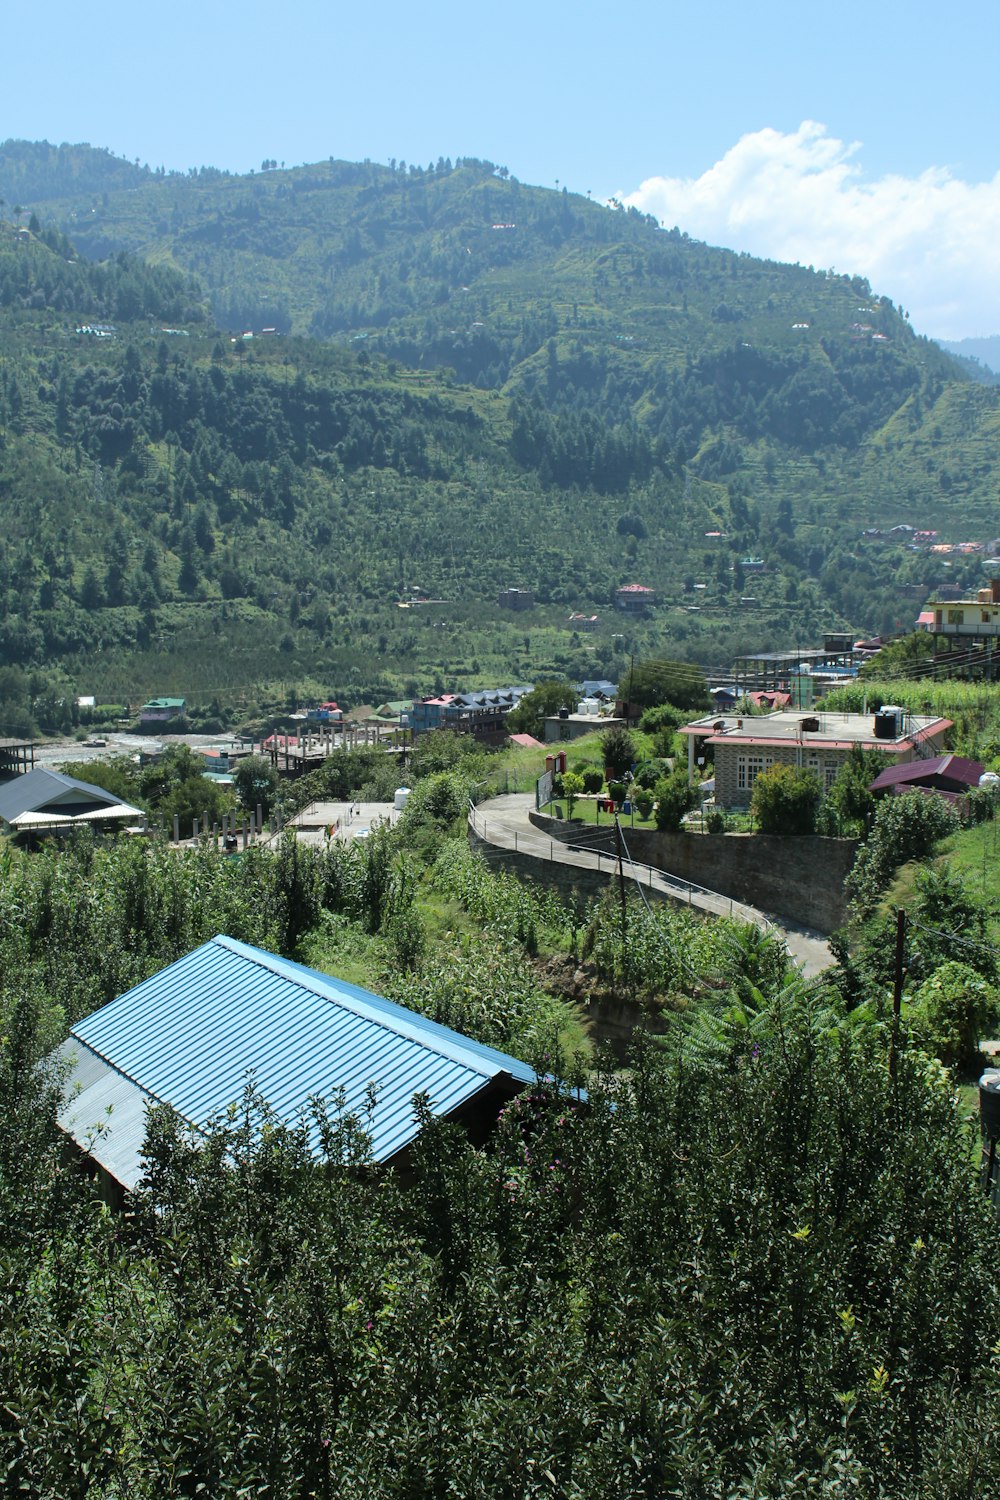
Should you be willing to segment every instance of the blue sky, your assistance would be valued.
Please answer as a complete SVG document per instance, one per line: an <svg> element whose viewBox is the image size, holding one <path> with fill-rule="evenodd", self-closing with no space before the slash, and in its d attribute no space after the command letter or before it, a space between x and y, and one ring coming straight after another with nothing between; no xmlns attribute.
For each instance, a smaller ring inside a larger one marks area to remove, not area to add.
<svg viewBox="0 0 1000 1500"><path fill-rule="evenodd" d="M182 0L156 8L122 0L52 1L44 10L6 9L0 136L88 142L155 166L257 168L266 156L291 164L330 156L420 161L465 154L488 157L528 182L622 197L710 242L868 275L877 289L908 308L917 328L946 337L1000 332L1000 112L995 84L1000 52L1000 4L995 0L963 0L949 8L923 0L843 0L832 6L737 0L636 0L621 9L584 0L515 0L490 8L449 0L369 5L293 0L284 5Z"/></svg>

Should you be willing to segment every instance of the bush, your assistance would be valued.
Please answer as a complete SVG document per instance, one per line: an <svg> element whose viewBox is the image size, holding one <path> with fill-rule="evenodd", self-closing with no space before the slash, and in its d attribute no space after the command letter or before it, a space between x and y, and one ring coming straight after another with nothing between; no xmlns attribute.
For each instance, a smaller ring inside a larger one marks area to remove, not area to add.
<svg viewBox="0 0 1000 1500"><path fill-rule="evenodd" d="M778 763L758 776L754 784L751 801L751 811L762 832L772 834L801 835L813 832L822 792L817 777L810 771Z"/></svg>
<svg viewBox="0 0 1000 1500"><path fill-rule="evenodd" d="M838 828L844 824L860 824L862 831L867 831L873 820L877 804L868 787L889 764L889 758L881 751L866 751L856 744L851 749L828 794L827 803L835 815L835 821Z"/></svg>
<svg viewBox="0 0 1000 1500"><path fill-rule="evenodd" d="M693 788L689 786L686 772L678 767L667 777L658 782L655 789L656 803L655 819L657 828L661 831L676 832L681 826L684 815L693 806L696 794Z"/></svg>
<svg viewBox="0 0 1000 1500"><path fill-rule="evenodd" d="M910 861L926 857L940 840L956 829L958 820L952 806L940 797L911 792L901 796L886 798L878 808L868 841L861 846L845 886L860 915L864 915L873 909L899 866Z"/></svg>
<svg viewBox="0 0 1000 1500"><path fill-rule="evenodd" d="M922 1049L932 1052L947 1066L961 1066L975 1057L981 1039L994 1033L1000 1020L1000 1006L995 993L984 978L967 964L950 960L941 965L918 989L904 1012L914 1041Z"/></svg>
<svg viewBox="0 0 1000 1500"><path fill-rule="evenodd" d="M621 778L631 769L636 757L635 744L632 736L625 727L617 726L606 731L601 740L601 749L605 767L610 774L616 778Z"/></svg>
<svg viewBox="0 0 1000 1500"><path fill-rule="evenodd" d="M654 798L652 792L641 786L634 794L633 801L642 819L648 819L654 806Z"/></svg>
<svg viewBox="0 0 1000 1500"><path fill-rule="evenodd" d="M660 759L646 762L637 769L634 779L636 784L649 790L653 790L660 779L670 774L671 767L664 760Z"/></svg>
<svg viewBox="0 0 1000 1500"><path fill-rule="evenodd" d="M568 817L573 818L575 806L577 800L584 790L584 782L583 777L573 772L566 772L562 778L562 790L567 802L567 811Z"/></svg>
<svg viewBox="0 0 1000 1500"><path fill-rule="evenodd" d="M604 776L600 770L589 769L582 772L583 788L587 794L596 795L602 790L604 783Z"/></svg>

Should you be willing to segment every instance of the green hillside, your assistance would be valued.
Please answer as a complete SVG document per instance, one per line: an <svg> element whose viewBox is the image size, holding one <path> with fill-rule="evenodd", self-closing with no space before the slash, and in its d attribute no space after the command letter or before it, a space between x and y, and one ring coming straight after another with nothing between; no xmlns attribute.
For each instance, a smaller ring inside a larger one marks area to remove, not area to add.
<svg viewBox="0 0 1000 1500"><path fill-rule="evenodd" d="M212 171L162 175L91 149L7 143L0 149L0 508L0 667L42 676L44 691L96 691L106 701L172 691L229 702L273 684L319 683L352 699L556 673L617 676L632 652L662 650L724 665L734 652L806 642L826 626L869 631L910 623L926 591L943 581L979 582L981 557L945 559L861 534L903 521L956 541L992 539L996 525L998 390L976 383L862 281L715 251L638 215L522 184L488 163L464 161L422 169L333 162L239 178ZM657 588L660 604L645 620L613 613L614 588L632 580ZM496 603L507 584L535 591L535 609L513 616ZM600 615L594 634L573 631L572 612Z"/></svg>

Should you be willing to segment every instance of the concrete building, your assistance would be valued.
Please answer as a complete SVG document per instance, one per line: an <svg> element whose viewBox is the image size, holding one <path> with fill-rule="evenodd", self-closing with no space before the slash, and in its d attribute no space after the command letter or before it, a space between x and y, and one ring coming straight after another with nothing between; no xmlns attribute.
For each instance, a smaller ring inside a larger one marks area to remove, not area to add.
<svg viewBox="0 0 1000 1500"><path fill-rule="evenodd" d="M515 587L510 587L501 591L498 596L498 603L501 607L517 612L527 610L533 607L535 602L535 597L532 591Z"/></svg>
<svg viewBox="0 0 1000 1500"><path fill-rule="evenodd" d="M489 744L501 744L507 736L506 721L508 715L530 688L526 684L469 693L443 694L413 703L410 719L414 735L438 728L447 728L471 734L477 739Z"/></svg>
<svg viewBox="0 0 1000 1500"><path fill-rule="evenodd" d="M139 714L139 724L161 723L168 721L181 715L185 712L186 702L185 698L165 697L159 697L148 700L141 708Z"/></svg>
<svg viewBox="0 0 1000 1500"><path fill-rule="evenodd" d="M586 735L616 727L625 727L625 720L619 717L599 715L595 713L573 713L565 710L557 715L546 717L544 721L545 743L567 742Z"/></svg>
<svg viewBox="0 0 1000 1500"><path fill-rule="evenodd" d="M761 717L741 717L733 714L710 715L685 725L679 732L688 738L688 781L693 781L700 746L712 747L715 767L715 802L725 808L748 807L757 775L777 764L786 764L814 771L824 791L828 791L852 748L878 749L899 764L943 754L945 733L953 726L949 719L913 715L909 711L885 706L877 713L806 713L786 708Z"/></svg>
<svg viewBox="0 0 1000 1500"><path fill-rule="evenodd" d="M624 612L641 614L656 603L656 590L650 587L635 583L630 583L617 588L615 595L615 608Z"/></svg>
<svg viewBox="0 0 1000 1500"><path fill-rule="evenodd" d="M928 602L920 616L919 625L931 634L947 637L961 637L967 641L996 639L1000 634L1000 579L994 578L989 585L979 590L974 598L948 598ZM944 595L946 591L942 588L938 593Z"/></svg>

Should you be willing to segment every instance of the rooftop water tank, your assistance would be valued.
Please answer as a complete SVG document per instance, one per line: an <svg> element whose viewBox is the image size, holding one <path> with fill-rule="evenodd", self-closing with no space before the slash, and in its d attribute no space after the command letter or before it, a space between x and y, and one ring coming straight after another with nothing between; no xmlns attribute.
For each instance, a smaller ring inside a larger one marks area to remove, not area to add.
<svg viewBox="0 0 1000 1500"><path fill-rule="evenodd" d="M398 812L404 811L411 793L410 788L402 787L397 789L394 794L394 810Z"/></svg>

